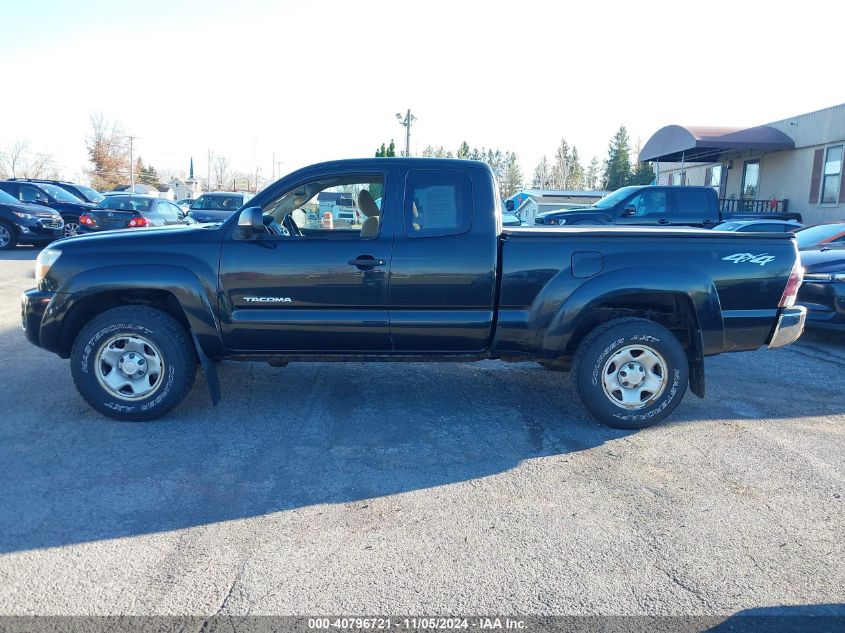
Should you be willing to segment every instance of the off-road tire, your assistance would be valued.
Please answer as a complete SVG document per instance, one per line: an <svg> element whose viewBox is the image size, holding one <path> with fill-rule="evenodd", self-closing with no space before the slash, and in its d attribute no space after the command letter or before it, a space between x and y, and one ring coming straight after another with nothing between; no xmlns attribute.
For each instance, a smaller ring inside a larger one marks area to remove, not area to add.
<svg viewBox="0 0 845 633"><path fill-rule="evenodd" d="M684 349L676 337L666 328L655 322L639 318L623 318L607 322L591 331L580 344L573 359L572 378L576 392L586 410L601 423L620 429L640 429L654 425L668 417L682 400L687 388L689 377L688 360ZM662 392L654 401L642 408L631 410L617 404L605 390L602 373L611 357L629 346L640 346L650 349L666 364L666 377Z"/></svg>
<svg viewBox="0 0 845 633"><path fill-rule="evenodd" d="M89 405L105 416L122 421L149 421L162 416L182 401L191 388L195 379L197 362L196 352L189 334L179 322L168 314L154 308L143 306L122 306L102 313L90 321L75 339L70 359L72 375L76 388ZM127 401L115 396L101 385L94 366L99 350L111 338L122 334L140 336L154 344L160 351L163 358L163 367L158 388L147 397L139 400Z"/></svg>

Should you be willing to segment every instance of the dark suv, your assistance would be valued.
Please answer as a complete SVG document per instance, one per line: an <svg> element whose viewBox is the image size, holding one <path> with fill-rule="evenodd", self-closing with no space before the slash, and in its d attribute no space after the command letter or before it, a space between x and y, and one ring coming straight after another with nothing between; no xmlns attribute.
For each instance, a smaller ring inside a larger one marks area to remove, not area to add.
<svg viewBox="0 0 845 633"><path fill-rule="evenodd" d="M38 246L43 246L63 236L63 222L59 213L55 210L34 204L24 204L4 191L0 191L0 250L8 250L13 248L19 243L26 243Z"/></svg>
<svg viewBox="0 0 845 633"><path fill-rule="evenodd" d="M97 204L103 200L104 196L99 192L88 186L70 182L57 180L28 178L13 178L9 180L17 181L37 183L51 184L59 187L70 193L84 202L93 204Z"/></svg>
<svg viewBox="0 0 845 633"><path fill-rule="evenodd" d="M61 187L50 183L13 180L0 181L0 191L4 191L23 203L40 205L54 209L60 213L64 223L64 236L75 236L79 230L79 216L84 212L91 209L96 205L84 201Z"/></svg>

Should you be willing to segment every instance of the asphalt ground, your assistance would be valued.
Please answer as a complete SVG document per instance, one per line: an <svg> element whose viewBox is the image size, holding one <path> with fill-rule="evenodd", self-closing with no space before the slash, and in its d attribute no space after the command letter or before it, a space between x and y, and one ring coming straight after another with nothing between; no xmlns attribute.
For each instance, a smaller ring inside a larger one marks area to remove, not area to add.
<svg viewBox="0 0 845 633"><path fill-rule="evenodd" d="M708 398L688 395L667 423L638 432L617 431L595 424L575 402L566 377L531 363L401 364L293 364L284 369L256 363L221 363L222 404L213 409L202 376L185 401L162 421L118 424L91 411L75 391L67 362L28 344L19 328L19 293L33 284L34 249L20 247L0 261L0 613L66 615L469 614L731 615L747 610L796 608L814 614L845 604L845 338L811 333L789 348L719 356L706 361Z"/></svg>

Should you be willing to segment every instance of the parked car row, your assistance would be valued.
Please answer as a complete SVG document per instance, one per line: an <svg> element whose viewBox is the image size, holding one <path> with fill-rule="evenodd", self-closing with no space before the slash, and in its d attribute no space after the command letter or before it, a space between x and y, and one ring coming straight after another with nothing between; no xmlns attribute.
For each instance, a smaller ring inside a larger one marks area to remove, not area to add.
<svg viewBox="0 0 845 633"><path fill-rule="evenodd" d="M12 249L19 244L43 246L59 238L104 230L127 229L199 222L218 222L226 219L252 197L251 193L235 192L209 192L195 199L184 199L173 202L153 196L121 191L99 192L90 187L65 181L43 179L13 178L0 182L0 250Z"/></svg>

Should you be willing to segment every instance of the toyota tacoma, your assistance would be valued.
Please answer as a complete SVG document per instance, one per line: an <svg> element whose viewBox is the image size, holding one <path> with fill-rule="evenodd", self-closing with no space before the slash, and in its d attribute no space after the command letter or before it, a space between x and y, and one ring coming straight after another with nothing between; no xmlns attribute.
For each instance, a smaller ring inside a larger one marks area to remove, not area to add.
<svg viewBox="0 0 845 633"><path fill-rule="evenodd" d="M793 304L802 277L795 242L790 234L719 233L707 230L628 227L591 227L564 229L502 227L503 207L494 173L481 162L448 159L374 158L323 163L298 170L265 189L224 222L131 231L110 231L60 240L41 252L36 263L37 287L23 294L22 323L29 341L70 361L71 374L80 394L96 411L119 420L150 420L162 416L180 402L192 386L198 366L205 374L215 405L221 396L215 366L221 360L262 361L278 366L297 361L536 361L548 369L569 371L584 407L601 422L621 428L642 428L668 417L688 389L701 398L705 390L704 357L722 353L788 345L801 336L806 310ZM354 198L357 222L300 226L295 219L319 212L322 191Z"/></svg>

